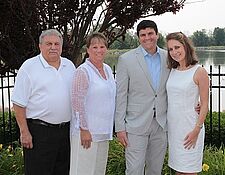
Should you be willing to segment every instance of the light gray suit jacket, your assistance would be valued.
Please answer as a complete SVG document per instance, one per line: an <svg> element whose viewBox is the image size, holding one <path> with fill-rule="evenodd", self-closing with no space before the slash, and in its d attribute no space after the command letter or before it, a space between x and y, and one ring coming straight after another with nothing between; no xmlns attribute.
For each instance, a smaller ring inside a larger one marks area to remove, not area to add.
<svg viewBox="0 0 225 175"><path fill-rule="evenodd" d="M156 120L165 131L166 127L167 100L166 85L170 70L167 67L167 51L159 48L159 52L161 57L161 69L160 84L157 91L154 90L151 79L141 46L137 48L129 51L120 56L118 60L117 71L116 75L117 87L116 107L115 120L115 131L125 131L138 135L143 135L148 134L149 128L152 121L155 107L156 113Z"/></svg>

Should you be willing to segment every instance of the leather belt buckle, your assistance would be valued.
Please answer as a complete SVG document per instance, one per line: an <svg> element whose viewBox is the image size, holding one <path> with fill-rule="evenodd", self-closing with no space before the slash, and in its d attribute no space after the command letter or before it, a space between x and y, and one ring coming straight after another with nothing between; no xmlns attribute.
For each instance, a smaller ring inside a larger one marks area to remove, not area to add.
<svg viewBox="0 0 225 175"><path fill-rule="evenodd" d="M42 125L43 126L57 128L63 128L69 124L69 122L65 122L58 124L53 124L37 119L27 119L27 121L33 124Z"/></svg>
<svg viewBox="0 0 225 175"><path fill-rule="evenodd" d="M65 127L67 123L66 122L62 122L64 123L57 124L59 128L61 128Z"/></svg>

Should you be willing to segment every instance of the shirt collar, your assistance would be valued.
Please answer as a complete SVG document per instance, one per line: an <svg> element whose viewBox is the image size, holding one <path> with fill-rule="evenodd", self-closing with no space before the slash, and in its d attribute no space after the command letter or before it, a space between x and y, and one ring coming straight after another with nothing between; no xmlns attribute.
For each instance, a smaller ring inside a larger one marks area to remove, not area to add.
<svg viewBox="0 0 225 175"><path fill-rule="evenodd" d="M42 64L44 68L47 68L52 67L52 66L48 64L48 63L44 58L41 52L39 56L39 57ZM66 66L66 64L60 56L60 64L59 69L62 65L63 67Z"/></svg>
<svg viewBox="0 0 225 175"><path fill-rule="evenodd" d="M149 53L141 46L141 49L144 55L145 56L149 55L152 56L154 56ZM156 49L156 53L153 55L158 54L159 54L159 47L157 45Z"/></svg>
<svg viewBox="0 0 225 175"><path fill-rule="evenodd" d="M90 58L86 58L85 62L93 68L97 70L97 68L91 63ZM104 62L103 64L103 69L105 69Z"/></svg>

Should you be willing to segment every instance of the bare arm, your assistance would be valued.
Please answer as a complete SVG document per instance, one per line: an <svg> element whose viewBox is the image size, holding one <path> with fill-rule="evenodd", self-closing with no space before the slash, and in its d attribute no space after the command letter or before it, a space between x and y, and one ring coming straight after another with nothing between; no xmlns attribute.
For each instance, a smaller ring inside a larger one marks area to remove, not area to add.
<svg viewBox="0 0 225 175"><path fill-rule="evenodd" d="M13 107L15 111L17 123L18 123L20 131L20 137L21 145L26 148L30 149L33 148L32 137L30 133L27 125L26 116L26 108L18 106L19 105L13 104Z"/></svg>
<svg viewBox="0 0 225 175"><path fill-rule="evenodd" d="M209 95L209 80L208 75L205 69L203 68L202 68L197 72L196 77L198 84L200 95L200 99L201 107L199 116L197 124L201 124L200 125L204 123L206 116L208 112Z"/></svg>
<svg viewBox="0 0 225 175"><path fill-rule="evenodd" d="M205 69L203 68L201 68L197 71L196 76L196 84L198 85L200 94L200 99L201 107L199 117L197 123L197 125L202 125L204 123L206 116L208 112L208 108L209 94L209 82L208 75Z"/></svg>
<svg viewBox="0 0 225 175"><path fill-rule="evenodd" d="M195 147L196 142L198 137L199 131L200 133L201 127L199 126L202 126L205 120L206 116L208 112L208 108L209 90L209 82L208 75L205 69L203 68L199 68L196 72L194 79L195 82L198 86L200 94L200 100L201 106L199 116L195 127L185 138L185 142L184 144L185 148L190 149L191 147Z"/></svg>

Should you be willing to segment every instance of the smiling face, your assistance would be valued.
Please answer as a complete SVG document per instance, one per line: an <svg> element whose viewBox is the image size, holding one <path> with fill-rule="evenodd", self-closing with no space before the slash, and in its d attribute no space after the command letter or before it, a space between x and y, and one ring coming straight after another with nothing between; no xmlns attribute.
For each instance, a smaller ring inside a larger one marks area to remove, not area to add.
<svg viewBox="0 0 225 175"><path fill-rule="evenodd" d="M101 40L103 39L97 38L92 38L90 44L91 45L87 48L87 52L89 55L89 57L92 61L97 62L103 62L105 57L107 53L107 46L105 45L105 41Z"/></svg>
<svg viewBox="0 0 225 175"><path fill-rule="evenodd" d="M153 28L147 27L149 28L141 29L139 32L139 41L143 48L148 52L152 54L154 54L156 51L157 41L159 37L158 36Z"/></svg>
<svg viewBox="0 0 225 175"><path fill-rule="evenodd" d="M59 62L61 53L62 53L62 43L59 37L54 35L47 35L43 37L42 41L39 45L40 50L45 60L51 65L52 63Z"/></svg>
<svg viewBox="0 0 225 175"><path fill-rule="evenodd" d="M167 45L168 50L170 55L172 59L178 62L179 62L180 65L183 64L185 65L186 64L186 60L185 58L186 54L185 53L185 49L183 45L183 44L178 41L174 39L170 39L172 40L168 40Z"/></svg>

